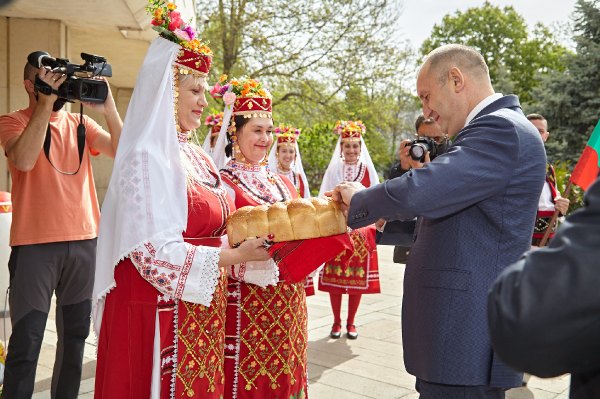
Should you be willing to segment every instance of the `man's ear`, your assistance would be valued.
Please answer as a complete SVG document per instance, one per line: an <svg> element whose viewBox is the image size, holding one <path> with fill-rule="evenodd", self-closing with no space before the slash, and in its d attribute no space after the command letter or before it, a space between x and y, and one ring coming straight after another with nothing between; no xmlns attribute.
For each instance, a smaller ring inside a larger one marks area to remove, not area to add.
<svg viewBox="0 0 600 399"><path fill-rule="evenodd" d="M463 90L464 88L464 77L462 73L459 68L456 67L452 67L449 71L448 73L448 77L454 91L457 93Z"/></svg>
<svg viewBox="0 0 600 399"><path fill-rule="evenodd" d="M26 79L28 80L24 80L24 86L25 88L28 93L35 94L35 88L34 83L30 80Z"/></svg>

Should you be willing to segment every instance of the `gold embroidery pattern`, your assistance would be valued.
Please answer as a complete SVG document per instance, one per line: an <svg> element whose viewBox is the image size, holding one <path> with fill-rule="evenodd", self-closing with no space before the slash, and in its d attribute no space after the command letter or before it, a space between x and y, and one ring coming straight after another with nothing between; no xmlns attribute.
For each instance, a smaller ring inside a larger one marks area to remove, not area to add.
<svg viewBox="0 0 600 399"><path fill-rule="evenodd" d="M212 304L208 308L202 305L181 301L185 309L184 315L180 310L180 317L181 323L178 332L179 351L178 356L177 381L182 385L182 389L188 397L207 397L205 393L222 391L216 387L224 385L224 346L225 334L226 284L227 278L224 272L214 293Z"/></svg>
<svg viewBox="0 0 600 399"><path fill-rule="evenodd" d="M288 380L283 384L294 386L297 382L297 378L305 378L307 358L306 352L307 342L307 315L305 293L303 283L280 283L275 286L270 286L264 289L253 285L248 285L250 292L244 299L241 307L244 314L250 321L241 334L241 343L249 354L240 359L239 372L241 386L248 391L257 387L256 380L261 377L268 378L271 389L275 390L281 387L279 379L282 375L286 375ZM297 388L302 389L303 383Z"/></svg>
<svg viewBox="0 0 600 399"><path fill-rule="evenodd" d="M334 284L343 284L351 286L362 286L367 277L365 267L367 264L370 253L366 237L362 236L359 231L355 230L349 233L352 241L354 250L350 256L348 256L349 251L345 250L338 255L331 263L326 264L323 275L322 281Z"/></svg>

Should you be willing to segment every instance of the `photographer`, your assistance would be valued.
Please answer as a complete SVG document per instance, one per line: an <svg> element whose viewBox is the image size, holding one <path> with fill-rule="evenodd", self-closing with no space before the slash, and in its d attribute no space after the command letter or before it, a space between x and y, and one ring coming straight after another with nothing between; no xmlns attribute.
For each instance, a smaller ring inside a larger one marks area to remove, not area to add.
<svg viewBox="0 0 600 399"><path fill-rule="evenodd" d="M432 119L419 115L415 122L415 127L418 138L415 140L404 140L400 143L400 147L398 152L399 158L399 162L393 166L390 172L390 179L401 176L412 169L422 168L427 163L437 156L447 151L448 147L451 143L438 124ZM395 245L393 259L394 263L406 263L413 237L416 219L405 221L394 221L386 223L382 220L375 225L378 227L377 243L384 245ZM428 143L432 147L430 151L424 151L421 158L414 159L418 154L414 154L420 150L424 150Z"/></svg>
<svg viewBox="0 0 600 399"><path fill-rule="evenodd" d="M94 150L114 158L122 126L122 122L107 84L108 93L105 102L87 105L105 116L110 133L106 132L95 122L86 116L61 110L67 99L58 97L59 88L70 77L57 70L34 66L28 62L24 69L24 86L29 98L29 107L0 117L0 142L8 158L12 180L13 216L10 241L12 250L9 262L10 282L10 311L12 331L8 348L4 385L4 398L30 398L33 392L36 369L52 295L56 292L57 351L51 387L52 398L76 398L80 383L85 340L89 333L91 302L95 263L97 229L100 215L90 160L90 152ZM85 133L79 126L80 122L85 128Z"/></svg>

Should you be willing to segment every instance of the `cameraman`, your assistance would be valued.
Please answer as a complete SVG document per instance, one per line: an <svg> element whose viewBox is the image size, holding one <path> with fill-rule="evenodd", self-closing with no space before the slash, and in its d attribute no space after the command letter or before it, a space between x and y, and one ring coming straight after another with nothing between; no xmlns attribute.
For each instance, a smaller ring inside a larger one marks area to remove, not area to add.
<svg viewBox="0 0 600 399"><path fill-rule="evenodd" d="M43 94L34 83L38 74L41 81L56 92L68 76L43 67L38 69L27 62L24 69L24 86L29 98L29 107L0 117L0 142L8 158L12 181L13 217L10 240L12 249L9 261L10 283L10 312L12 327L4 379L4 398L30 398L33 393L36 369L52 295L56 292L56 318L58 341L51 390L52 398L76 398L79 389L85 340L89 333L92 289L95 269L96 240L99 217L99 209L90 160L90 151L94 150L114 158L122 126L110 89L105 103L89 106L104 115L110 132L106 132L95 122L86 116L82 117L86 135L82 153L78 147L78 126L81 114L60 111L66 101L55 94ZM47 156L43 148L46 140L50 147Z"/></svg>
<svg viewBox="0 0 600 399"><path fill-rule="evenodd" d="M440 126L432 119L419 115L415 122L416 133L419 138L430 138L435 143L434 156L432 157L429 151L425 152L423 162L413 159L410 154L411 145L414 142L410 140L404 140L400 143L400 147L398 152L399 158L399 162L393 166L390 172L390 179L401 176L412 169L422 168L425 164L430 162L432 158L447 151L450 142L446 134L442 131ZM412 241L416 220L402 221L395 221L386 223L382 220L375 224L378 230L377 239L377 244L388 245L395 245L393 259L394 263L404 263L406 262Z"/></svg>

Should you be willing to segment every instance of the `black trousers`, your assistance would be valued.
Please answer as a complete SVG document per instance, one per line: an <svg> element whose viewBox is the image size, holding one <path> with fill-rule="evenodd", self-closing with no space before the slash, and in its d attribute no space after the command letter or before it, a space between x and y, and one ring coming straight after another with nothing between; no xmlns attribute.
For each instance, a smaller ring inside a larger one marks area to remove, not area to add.
<svg viewBox="0 0 600 399"><path fill-rule="evenodd" d="M81 379L84 345L90 329L91 298L95 271L96 239L17 246L13 247L9 261L10 283L10 292L9 297L12 332L8 347L4 380L4 398L9 399L31 398L34 387L36 369L53 292L56 292L56 320L58 340L51 389L51 397L62 399L77 398Z"/></svg>
<svg viewBox="0 0 600 399"><path fill-rule="evenodd" d="M419 399L504 399L506 389L486 386L471 386L449 385L433 383L417 378L415 389L420 393Z"/></svg>

